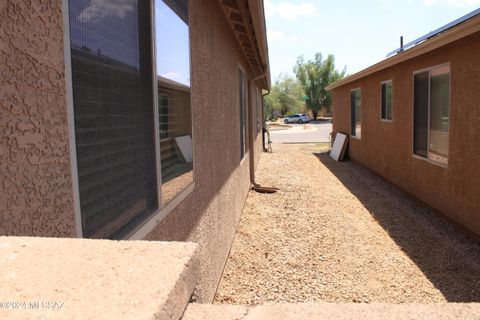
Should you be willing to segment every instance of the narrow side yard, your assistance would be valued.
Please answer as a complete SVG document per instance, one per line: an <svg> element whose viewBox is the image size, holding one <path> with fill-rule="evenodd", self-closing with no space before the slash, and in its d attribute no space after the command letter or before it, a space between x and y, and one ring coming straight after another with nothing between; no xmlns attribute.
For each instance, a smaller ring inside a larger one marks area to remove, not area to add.
<svg viewBox="0 0 480 320"><path fill-rule="evenodd" d="M257 170L257 179L262 185L279 187L281 191L275 194L261 194L250 191L229 258L215 299L215 303L242 304L258 304L270 302L374 302L397 303L415 302L422 303L445 302L480 302L480 245L464 235L438 217L432 210L372 173L353 162L335 162L325 153L319 153L320 145L308 144L274 145L272 154L263 154Z"/></svg>

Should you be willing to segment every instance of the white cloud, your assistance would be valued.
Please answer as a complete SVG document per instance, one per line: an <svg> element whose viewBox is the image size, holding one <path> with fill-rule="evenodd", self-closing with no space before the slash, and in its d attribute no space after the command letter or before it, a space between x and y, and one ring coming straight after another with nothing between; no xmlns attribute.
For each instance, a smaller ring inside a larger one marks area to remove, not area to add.
<svg viewBox="0 0 480 320"><path fill-rule="evenodd" d="M115 16L121 18L125 17L127 13L134 10L136 5L134 0L117 0L114 4L110 3L100 0L92 0L89 6L82 10L78 18L82 22L97 22L104 18L111 16Z"/></svg>
<svg viewBox="0 0 480 320"><path fill-rule="evenodd" d="M430 6L436 4L449 4L457 6L471 6L480 4L480 0L423 0L424 3L428 6Z"/></svg>
<svg viewBox="0 0 480 320"><path fill-rule="evenodd" d="M284 32L272 30L267 30L267 35L268 41L274 42L272 41L280 40L285 38L285 36Z"/></svg>
<svg viewBox="0 0 480 320"><path fill-rule="evenodd" d="M269 29L268 31L267 29L267 38L269 43L274 42L289 42L289 43L300 40L301 39L297 36L293 35L288 35L281 31L273 30Z"/></svg>
<svg viewBox="0 0 480 320"><path fill-rule="evenodd" d="M181 75L179 73L172 71L170 71L166 73L161 75L162 77L167 78L173 80L177 80L181 79Z"/></svg>
<svg viewBox="0 0 480 320"><path fill-rule="evenodd" d="M287 2L282 2L276 5L274 4L272 0L265 0L265 14L268 19L276 15L282 19L289 20L293 20L301 16L318 16L318 10L316 6L312 3L308 2L303 2L299 4L294 4Z"/></svg>

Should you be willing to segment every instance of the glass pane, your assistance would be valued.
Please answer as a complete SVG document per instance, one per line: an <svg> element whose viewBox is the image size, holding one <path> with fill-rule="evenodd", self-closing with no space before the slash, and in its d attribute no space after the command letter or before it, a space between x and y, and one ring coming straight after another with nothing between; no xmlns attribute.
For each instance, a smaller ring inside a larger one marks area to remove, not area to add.
<svg viewBox="0 0 480 320"><path fill-rule="evenodd" d="M356 135L356 127L355 122L356 124L355 115L355 98L356 96L355 91L351 91L350 94L350 100L351 107L350 105L351 111L351 135L354 136Z"/></svg>
<svg viewBox="0 0 480 320"><path fill-rule="evenodd" d="M359 138L361 138L361 91L359 90L357 90L355 96L355 136Z"/></svg>
<svg viewBox="0 0 480 320"><path fill-rule="evenodd" d="M81 213L84 236L99 238L114 237L118 234L137 225L157 209L156 164L155 157L153 99L153 74L152 70L150 8L147 2L133 0L120 3L108 1L70 0L69 7L73 96Z"/></svg>
<svg viewBox="0 0 480 320"><path fill-rule="evenodd" d="M382 83L382 119L388 120L392 120L392 82Z"/></svg>
<svg viewBox="0 0 480 320"><path fill-rule="evenodd" d="M434 76L432 71L432 76L430 82L431 89L430 100L430 120L429 143L429 148L428 157L433 160L446 164L448 156L448 141L449 119L449 101L450 97L449 82L449 74L447 73Z"/></svg>
<svg viewBox="0 0 480 320"><path fill-rule="evenodd" d="M391 120L392 120L393 116L392 115L392 83L390 82L386 84L386 119Z"/></svg>
<svg viewBox="0 0 480 320"><path fill-rule="evenodd" d="M414 75L414 137L413 152L418 155L425 157L427 157L428 131L428 118L429 72L423 72Z"/></svg>
<svg viewBox="0 0 480 320"><path fill-rule="evenodd" d="M193 182L193 160L190 85L190 66L188 4L188 0L157 0L155 4L156 8L156 42L158 86L159 129L161 164L162 190L162 205L164 206L189 185Z"/></svg>
<svg viewBox="0 0 480 320"><path fill-rule="evenodd" d="M359 89L351 91L351 125L352 135L358 138L362 137L361 136L361 91Z"/></svg>
<svg viewBox="0 0 480 320"><path fill-rule="evenodd" d="M381 114L382 119L387 119L387 112L386 107L387 109L386 96L386 83L383 83L381 86L381 92L382 98L381 103L382 101L381 109L382 107Z"/></svg>

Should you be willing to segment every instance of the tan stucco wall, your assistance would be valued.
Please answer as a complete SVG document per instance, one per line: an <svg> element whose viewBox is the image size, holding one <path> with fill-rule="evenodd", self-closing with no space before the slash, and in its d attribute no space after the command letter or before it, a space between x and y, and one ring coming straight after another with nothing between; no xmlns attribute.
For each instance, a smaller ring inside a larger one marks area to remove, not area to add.
<svg viewBox="0 0 480 320"><path fill-rule="evenodd" d="M66 105L63 34L63 22L61 10L61 1L35 1L31 2L7 0L0 2L0 204L0 235L8 235L63 236L68 237L75 236L72 189L70 170Z"/></svg>
<svg viewBox="0 0 480 320"><path fill-rule="evenodd" d="M0 288L0 319L57 319L102 319L113 320L128 319L133 320L146 319L177 320L181 318L194 290L198 276L198 262L196 258L197 245L190 243L139 241L123 241L30 237L0 237L0 264L2 268L2 284Z"/></svg>
<svg viewBox="0 0 480 320"><path fill-rule="evenodd" d="M0 71L1 96L0 121L2 132L0 139L1 155L0 234L7 235L52 236L72 237L76 236L69 155L63 35L63 21L60 0L39 5L35 2L29 6L8 1L0 6ZM240 162L239 94L238 67L242 66L250 79L252 75L240 47L217 1L190 1L191 20L192 80L192 98L195 189L183 202L162 220L146 238L147 240L192 241L199 244L200 277L197 291L200 301L211 301L218 285L235 233L236 228L250 185L248 152ZM257 135L256 120L252 124L255 134L254 147L256 163L261 153L261 136ZM256 119L256 105L253 104L253 115Z"/></svg>
<svg viewBox="0 0 480 320"><path fill-rule="evenodd" d="M146 237L151 240L169 240L190 241L199 243L200 275L197 293L201 302L211 302L214 296L235 234L236 228L250 184L249 179L249 153L240 161L239 94L238 69L240 65L251 78L250 72L234 34L230 27L217 1L190 1L191 20L190 24L192 56L192 106L194 133L194 154L195 190ZM260 156L261 135L255 141L255 158Z"/></svg>
<svg viewBox="0 0 480 320"><path fill-rule="evenodd" d="M354 88L362 88L362 140L350 139L349 150L350 157L427 203L454 221L480 236L480 159L479 155L480 147L480 79L480 33L476 33L468 37L418 57L399 64L333 90L333 109L334 115L333 130L350 134L350 98L349 91ZM412 156L413 132L413 71L445 63L451 62L451 92L448 169ZM380 81L393 79L393 122L380 122Z"/></svg>

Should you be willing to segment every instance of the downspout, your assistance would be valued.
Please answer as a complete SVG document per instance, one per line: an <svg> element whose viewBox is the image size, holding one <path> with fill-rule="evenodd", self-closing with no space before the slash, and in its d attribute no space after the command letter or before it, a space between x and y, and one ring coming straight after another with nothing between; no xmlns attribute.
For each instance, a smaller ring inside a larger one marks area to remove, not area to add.
<svg viewBox="0 0 480 320"><path fill-rule="evenodd" d="M252 124L254 119L253 118L252 90L253 82L266 76L267 72L261 74L253 77L249 82L249 115L249 136L248 134L249 140L249 164L250 180L253 190L257 192L264 193L275 193L280 189L273 187L263 187L256 183L255 178L255 164L254 149Z"/></svg>

